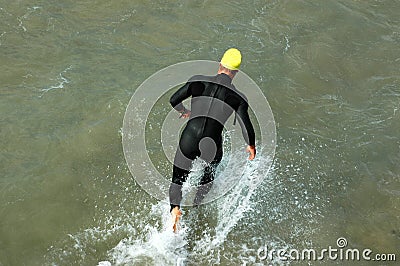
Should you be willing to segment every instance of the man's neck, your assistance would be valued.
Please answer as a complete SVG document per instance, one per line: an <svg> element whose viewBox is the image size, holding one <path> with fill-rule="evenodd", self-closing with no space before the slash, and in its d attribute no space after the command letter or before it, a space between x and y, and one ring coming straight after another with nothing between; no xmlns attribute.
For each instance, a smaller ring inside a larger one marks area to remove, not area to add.
<svg viewBox="0 0 400 266"><path fill-rule="evenodd" d="M217 73L220 74L225 74L231 78L232 79L234 78L235 74L232 74L234 73L228 71L224 71L224 69L219 69Z"/></svg>

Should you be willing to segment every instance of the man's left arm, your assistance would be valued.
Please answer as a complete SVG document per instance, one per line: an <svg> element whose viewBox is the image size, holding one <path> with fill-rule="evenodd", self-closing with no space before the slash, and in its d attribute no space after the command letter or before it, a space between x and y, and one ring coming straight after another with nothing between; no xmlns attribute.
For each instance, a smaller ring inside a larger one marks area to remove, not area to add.
<svg viewBox="0 0 400 266"><path fill-rule="evenodd" d="M245 140L245 141L248 145L246 149L246 151L250 153L249 160L253 160L256 154L255 141L255 135L254 128L250 119L248 112L248 104L244 99L243 101L239 106L237 110L237 113L239 117L239 123L241 127L242 131L242 134Z"/></svg>

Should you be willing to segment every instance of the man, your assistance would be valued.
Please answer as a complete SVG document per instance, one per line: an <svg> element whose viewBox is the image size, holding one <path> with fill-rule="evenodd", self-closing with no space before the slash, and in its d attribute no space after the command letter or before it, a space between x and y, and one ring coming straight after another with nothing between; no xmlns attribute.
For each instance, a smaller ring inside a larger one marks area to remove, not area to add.
<svg viewBox="0 0 400 266"><path fill-rule="evenodd" d="M198 157L202 158L207 164L200 182L200 187L197 191L194 201L194 205L199 205L211 188L215 174L215 170L222 158L223 153L222 146L222 133L224 125L231 114L235 111L235 122L237 114L242 131L243 136L248 146L246 150L250 153L249 160L253 160L256 154L254 129L248 114L248 105L246 97L235 88L232 81L239 69L242 57L240 51L234 48L230 48L224 54L220 62L218 72L216 76L194 76L183 86L171 96L170 103L174 109L178 111L183 118L190 118L181 135L174 161L172 182L169 191L170 203L174 224L173 228L176 233L176 224L181 216L180 205L182 197L182 185L186 180L189 173L193 160ZM187 109L183 106L182 101L192 96L191 103L191 111Z"/></svg>

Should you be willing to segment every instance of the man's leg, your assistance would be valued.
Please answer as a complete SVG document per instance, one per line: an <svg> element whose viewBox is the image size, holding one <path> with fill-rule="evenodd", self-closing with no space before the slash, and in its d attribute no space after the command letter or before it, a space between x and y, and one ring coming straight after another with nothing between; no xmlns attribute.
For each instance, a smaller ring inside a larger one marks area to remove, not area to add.
<svg viewBox="0 0 400 266"><path fill-rule="evenodd" d="M196 193L196 195L193 203L195 206L200 205L202 201L211 188L215 177L215 172L217 167L222 159L223 153L222 145L219 145L219 147L217 147L217 151L213 161L210 163L205 167L203 175L200 181L200 186Z"/></svg>
<svg viewBox="0 0 400 266"><path fill-rule="evenodd" d="M182 133L180 141L175 157L174 161L172 181L169 189L170 207L170 212L171 212L174 225L173 226L173 231L176 232L177 230L177 224L182 213L180 210L180 205L182 198L182 185L186 180L190 171L192 163L196 156L198 146L196 142L190 134L186 134ZM182 151L184 149L185 153Z"/></svg>
<svg viewBox="0 0 400 266"><path fill-rule="evenodd" d="M200 186L197 191L195 197L193 204L196 206L200 205L205 196L210 190L212 186L215 174L215 169L217 165L211 165L211 164L205 168L203 176L200 182Z"/></svg>
<svg viewBox="0 0 400 266"><path fill-rule="evenodd" d="M180 209L180 203L182 199L182 190L181 190L183 182L185 182L189 173L189 170L182 169L174 165L173 168L173 173L172 182L169 189L170 207L170 211L172 215L173 225L173 231L177 233L177 225L182 213Z"/></svg>
<svg viewBox="0 0 400 266"><path fill-rule="evenodd" d="M179 146L175 156L174 163L172 181L169 190L170 207L170 211L172 215L173 223L173 231L177 233L177 226L180 216L181 218L182 213L180 209L180 205L182 198L182 185L186 180L190 171L191 163L192 165L192 160L184 156Z"/></svg>
<svg viewBox="0 0 400 266"><path fill-rule="evenodd" d="M180 168L180 167L174 165L173 168L173 173L172 182L169 189L169 194L171 210L177 207L179 208L181 200L182 200L182 186L183 184L186 180L188 176L189 172L189 170Z"/></svg>
<svg viewBox="0 0 400 266"><path fill-rule="evenodd" d="M186 180L192 166L193 161L199 153L198 148L198 142L193 136L190 131L185 129L181 136L179 143L178 148L175 155L174 162L172 180L169 190L169 196L170 200L171 210L177 207L179 208L182 197L182 185Z"/></svg>

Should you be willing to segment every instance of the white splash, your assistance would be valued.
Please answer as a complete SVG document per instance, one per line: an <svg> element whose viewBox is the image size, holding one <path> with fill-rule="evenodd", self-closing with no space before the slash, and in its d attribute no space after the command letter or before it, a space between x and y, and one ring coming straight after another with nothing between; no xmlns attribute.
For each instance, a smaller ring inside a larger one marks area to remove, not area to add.
<svg viewBox="0 0 400 266"><path fill-rule="evenodd" d="M103 260L99 262L98 266L109 265L134 265L138 264L153 265L183 265L190 260L190 256L194 255L199 258L206 258L210 253L217 256L210 259L217 263L220 259L219 251L213 252L223 244L228 235L239 221L252 206L251 198L256 191L258 186L262 181L266 173L258 168L268 165L267 161L272 159L263 157L260 150L258 158L246 165L246 169L240 180L227 195L206 206L217 210L216 217L217 223L215 227L207 227L201 233L202 237L193 243L193 248L190 252L186 250L188 245L188 236L190 231L199 228L190 228L190 221L185 221L185 211L181 223L181 229L177 235L172 232L172 221L169 212L169 205L164 202L160 202L152 206L151 216L161 217L162 223L161 227L146 225L143 232L141 239L134 239L130 237L122 239L115 247L108 252L109 256L108 260ZM201 161L194 164L193 171L189 176L186 183L190 184L199 179L202 171L196 171L202 165ZM223 183L224 178L219 177L219 182ZM185 194L185 185L183 191Z"/></svg>
<svg viewBox="0 0 400 266"><path fill-rule="evenodd" d="M51 90L55 89L59 89L64 88L64 84L68 84L69 82L69 80L63 75L67 72L73 67L71 66L68 67L60 73L57 79L58 80L58 84L50 86L51 87L45 88L44 87L41 91L44 93L40 96L43 96L43 94Z"/></svg>
<svg viewBox="0 0 400 266"><path fill-rule="evenodd" d="M19 20L19 25L17 26L21 27L24 32L27 32L27 30L25 26L23 24L24 21L29 18L30 15L35 11L41 8L42 7L36 6L31 7L33 8L28 8L28 12L26 13L21 17L17 17L18 22Z"/></svg>
<svg viewBox="0 0 400 266"><path fill-rule="evenodd" d="M186 243L185 236L185 232L184 228L177 234L173 233L172 228L172 220L169 211L169 205L163 202L159 202L158 204L153 205L151 213L153 215L162 216L162 228L158 229L156 226L146 225L144 229L145 238L141 239L134 239L130 237L122 239L113 249L109 251L110 261L103 261L99 262L98 266L107 265L119 265L134 265L138 264L153 265L175 265L177 261L182 261L187 256L184 249Z"/></svg>
<svg viewBox="0 0 400 266"><path fill-rule="evenodd" d="M285 38L286 44L284 49L284 53L288 51L290 47L291 47L289 43L289 39L288 36L283 37Z"/></svg>

